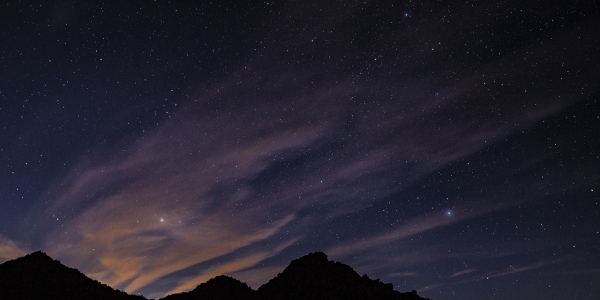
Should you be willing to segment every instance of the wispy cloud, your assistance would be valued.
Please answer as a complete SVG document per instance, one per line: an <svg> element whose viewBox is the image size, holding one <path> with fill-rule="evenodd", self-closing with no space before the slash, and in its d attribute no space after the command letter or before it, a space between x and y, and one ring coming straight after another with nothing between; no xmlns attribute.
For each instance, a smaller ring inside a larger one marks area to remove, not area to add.
<svg viewBox="0 0 600 300"><path fill-rule="evenodd" d="M293 210L274 215L272 206L249 200L257 194L248 183L270 164L267 160L285 150L310 143L319 136L319 132L306 127L268 131L262 134L251 132L246 133L255 137L240 141L221 141L219 147L203 140L205 135L187 136L175 129L184 125L180 123L169 130L163 128L143 142L135 143L127 149L130 154L102 162L85 162L73 170L55 194L55 200L46 211L46 215L59 216L46 219L46 225L56 228L48 237L46 246L53 254L81 269L92 277L114 286L122 287L129 292L136 291L159 278L202 262L217 258L250 245L266 240L295 219ZM220 271L237 271L232 261L231 267ZM258 254L250 257L262 257Z"/></svg>
<svg viewBox="0 0 600 300"><path fill-rule="evenodd" d="M456 277L471 273L476 271L476 269L464 269L466 270L462 270L455 273L448 277L451 278Z"/></svg>
<svg viewBox="0 0 600 300"><path fill-rule="evenodd" d="M38 225L53 230L45 235L47 251L101 281L130 292L137 291L165 276L226 255L252 245L268 242L306 214L319 215L318 222L362 209L458 159L466 157L487 146L560 110L569 104L555 99L544 105L517 106L498 111L482 110L479 103L472 103L470 93L486 81L474 73L455 83L438 87L439 93L432 93L430 83L421 81L407 82L410 90L388 82L355 84L343 76L334 84L314 85L314 89L307 90L321 74L288 72L258 58L173 112L171 119L142 135L123 141L112 149L80 158L80 162L65 176L57 179L39 203L30 219L40 218ZM335 257L368 251L432 230L528 201L518 197L501 203L485 200L456 207L452 218L440 212L419 216L400 226L364 239L334 246L326 252ZM173 290L182 290L218 272L240 272L255 265L266 257L264 251L256 250L245 257L224 263L224 267L202 275ZM450 120L444 116L456 117L453 107L464 107L469 116ZM386 105L365 101L372 98L383 99ZM490 73L499 65L497 61L488 67ZM273 101L282 97L286 96L287 101ZM416 255L402 259L414 261ZM222 99L237 99L230 104ZM304 221L303 226L317 226Z"/></svg>
<svg viewBox="0 0 600 300"><path fill-rule="evenodd" d="M552 263L550 262L542 261L518 267L512 266L512 265L503 270L494 271L482 276L478 276L456 282L439 282L430 284L417 289L419 291L424 291L436 289L445 286L453 284L460 284L472 282L492 279L498 277L520 273L525 272L543 267ZM469 269L461 271L455 273L447 278L454 278L469 274L476 271L475 269Z"/></svg>
<svg viewBox="0 0 600 300"><path fill-rule="evenodd" d="M257 242L267 239L292 220L293 215L261 227L246 222L228 222L219 220L226 220L228 216L221 212L209 215L209 220L192 220L183 218L182 226L177 219L170 221L166 216L162 221L157 218L145 219L131 210L130 221L116 215L110 201L103 201L101 205L73 221L79 230L75 235L76 241L71 238L49 241L49 247L58 253L55 254L70 259L74 258L84 261L93 260L82 268L92 276L113 286L123 286L126 291L133 292L163 276L224 255ZM136 226L138 219L142 219L145 224ZM246 217L250 221L252 215ZM157 208L151 209L156 212Z"/></svg>
<svg viewBox="0 0 600 300"><path fill-rule="evenodd" d="M503 270L491 272L485 275L457 282L457 284L471 282L473 281L486 280L494 278L513 274L520 273L543 267L552 264L552 262L544 261L538 261L540 262L532 263L527 265L521 266L513 266L511 265Z"/></svg>
<svg viewBox="0 0 600 300"><path fill-rule="evenodd" d="M220 266L211 269L201 275L194 278L186 281L167 293L165 294L171 294L183 292L190 290L197 286L199 284L203 283L216 276L248 268L253 266L268 257L268 253L259 253L246 257L228 262Z"/></svg>
<svg viewBox="0 0 600 300"><path fill-rule="evenodd" d="M276 247L271 251L267 251L253 254L227 262L226 263L210 269L193 278L184 280L175 288L166 294L165 295L187 291L192 289L198 285L205 282L214 277L225 274L229 274L244 270L256 265L257 264L266 259L274 256L278 254L283 250L292 245L298 242L299 239L293 239Z"/></svg>
<svg viewBox="0 0 600 300"><path fill-rule="evenodd" d="M29 251L25 248L19 245L13 241L4 236L0 235L0 263L5 261L10 260L26 255Z"/></svg>
<svg viewBox="0 0 600 300"><path fill-rule="evenodd" d="M493 278L512 274L519 273L539 268L543 267L550 264L549 262L541 261L542 262L538 262L531 264L519 267L516 267L510 266L506 269L502 271L489 274L485 276L485 279ZM484 277L479 278L483 280Z"/></svg>
<svg viewBox="0 0 600 300"><path fill-rule="evenodd" d="M333 256L342 257L356 253L360 253L375 248L422 233L427 231L446 226L477 216L501 209L505 208L508 206L491 203L478 203L480 204L463 205L455 207L453 216L449 216L444 212L437 212L430 214L417 217L403 224L391 231L358 241L353 241L333 247L326 252Z"/></svg>

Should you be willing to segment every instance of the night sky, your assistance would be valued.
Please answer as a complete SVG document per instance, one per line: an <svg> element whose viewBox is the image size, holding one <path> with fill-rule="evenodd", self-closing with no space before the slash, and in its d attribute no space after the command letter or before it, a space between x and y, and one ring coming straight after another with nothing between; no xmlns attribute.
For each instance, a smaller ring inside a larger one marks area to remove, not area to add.
<svg viewBox="0 0 600 300"><path fill-rule="evenodd" d="M600 290L600 13L596 1L403 1L158 1L6 1L0 7L0 263L40 249L65 264L115 288L154 298L186 290L224 273L259 288L294 259L321 250L332 259L352 266L359 273L391 283L401 292L413 290L433 299L597 299Z"/></svg>

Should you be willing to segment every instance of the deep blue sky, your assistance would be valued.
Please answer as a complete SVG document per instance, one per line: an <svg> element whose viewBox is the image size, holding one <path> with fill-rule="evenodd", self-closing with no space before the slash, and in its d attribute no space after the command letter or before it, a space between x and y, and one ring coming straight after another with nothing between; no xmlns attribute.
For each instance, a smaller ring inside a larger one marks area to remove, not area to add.
<svg viewBox="0 0 600 300"><path fill-rule="evenodd" d="M0 8L0 263L38 249L112 287L154 298L190 289L214 276L228 274L257 288L295 259L312 251L324 251L331 259L351 265L360 273L392 283L398 291L418 290L421 295L435 299L595 299L600 292L600 173L599 50L600 38L598 5L590 1L549 2L545 1L329 1L207 2L127 1L121 4L85 1L7 1Z"/></svg>

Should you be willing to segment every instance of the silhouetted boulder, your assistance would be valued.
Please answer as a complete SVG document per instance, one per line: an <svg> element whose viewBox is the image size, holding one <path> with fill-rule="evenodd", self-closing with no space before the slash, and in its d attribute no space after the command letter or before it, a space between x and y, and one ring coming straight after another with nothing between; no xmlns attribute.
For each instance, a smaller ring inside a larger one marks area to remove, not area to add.
<svg viewBox="0 0 600 300"><path fill-rule="evenodd" d="M347 265L337 262L329 261L325 253L315 252L295 260L281 273L257 290L256 300L273 300L278 299L297 300L320 299L359 299L364 300L368 299L389 300L425 300L414 292L401 293L394 290L392 284L386 284L376 280L369 279L366 275L362 277Z"/></svg>
<svg viewBox="0 0 600 300"><path fill-rule="evenodd" d="M160 299L163 300L199 300L203 299L210 300L234 300L251 299L254 297L255 291L246 284L236 279L226 276L218 276L211 279L205 283L198 285L193 291L176 294L173 294Z"/></svg>
<svg viewBox="0 0 600 300"><path fill-rule="evenodd" d="M34 300L38 299L51 300L55 299L60 300L82 299L91 300L104 300L108 299L121 300L145 300L145 297L130 295L121 291L115 290L106 285L87 277L75 269L69 268L54 260L42 252L38 251L17 259L6 262L0 265L0 299L22 300Z"/></svg>

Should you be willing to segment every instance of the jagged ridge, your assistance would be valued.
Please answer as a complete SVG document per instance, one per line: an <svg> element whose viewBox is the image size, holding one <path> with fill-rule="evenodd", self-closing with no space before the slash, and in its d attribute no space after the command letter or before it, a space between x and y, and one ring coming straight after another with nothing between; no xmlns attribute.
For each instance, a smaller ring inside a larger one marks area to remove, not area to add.
<svg viewBox="0 0 600 300"><path fill-rule="evenodd" d="M109 299L122 300L143 300L145 297L130 295L121 291L115 290L110 287L95 280L90 279L77 270L63 265L58 261L53 259L42 252L38 251L17 259L6 262L0 265L0 294L2 298L16 300L23 299L72 300L78 299L99 300Z"/></svg>
<svg viewBox="0 0 600 300"><path fill-rule="evenodd" d="M286 299L290 300L331 299L425 300L414 291L403 293L394 290L393 285L370 279L366 275L362 277L349 266L338 262L329 261L323 252L315 252L292 261L284 271L255 291L242 282L227 276L218 276L198 286L193 291L166 296L163 300L181 300L202 299L225 300L241 299L252 300L265 300ZM77 270L65 266L39 251L17 259L0 264L0 295L2 299L59 299L63 300L80 299L97 300L104 299L127 300L145 300L142 296L130 295L89 278Z"/></svg>
<svg viewBox="0 0 600 300"><path fill-rule="evenodd" d="M170 295L160 299L164 300L195 300L200 299L223 300L253 299L255 295L255 291L246 284L236 279L222 275L211 279L205 283L198 285L194 290L187 292Z"/></svg>
<svg viewBox="0 0 600 300"><path fill-rule="evenodd" d="M257 290L257 300L285 299L291 300L310 299L358 299L403 300L418 300L425 299L417 295L416 291L401 293L393 289L393 285L370 279L366 275L362 277L349 266L338 262L329 261L326 255L320 251L305 256L291 262L289 266L281 273Z"/></svg>

